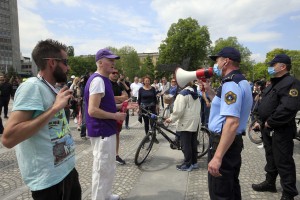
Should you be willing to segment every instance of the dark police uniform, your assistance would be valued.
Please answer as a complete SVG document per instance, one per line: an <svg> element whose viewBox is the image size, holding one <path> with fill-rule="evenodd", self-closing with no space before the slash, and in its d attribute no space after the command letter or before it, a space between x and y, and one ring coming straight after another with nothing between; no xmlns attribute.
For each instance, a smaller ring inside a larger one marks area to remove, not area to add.
<svg viewBox="0 0 300 200"><path fill-rule="evenodd" d="M297 112L300 108L300 98L299 94L300 88L300 82L288 73L281 77L271 78L271 83L262 93L262 98L261 103L258 108L259 118L261 123L261 127L266 156L267 163L265 167L266 175L266 181L271 184L275 185L277 175L279 174L281 179L281 183L283 190L283 194L285 194L292 197L297 195L298 193L296 186L296 174L295 165L293 157L293 149L294 145L293 138L295 137L296 131L295 117ZM271 128L263 127L266 121Z"/></svg>
<svg viewBox="0 0 300 200"><path fill-rule="evenodd" d="M219 170L222 176L218 177L215 177L208 173L208 179L210 198L213 200L236 200L241 199L241 194L239 180L239 176L241 164L241 153L243 146L242 133L246 131L247 122L250 112L252 104L252 94L250 85L248 82L239 70L234 70L222 78L222 85L218 88L217 93L212 102L209 120L209 129L212 133L210 139L210 149L208 153L208 161L209 163L212 159L219 143L222 132L223 124L225 123L227 115L239 118L239 127L238 127L235 139L223 157L221 166Z"/></svg>

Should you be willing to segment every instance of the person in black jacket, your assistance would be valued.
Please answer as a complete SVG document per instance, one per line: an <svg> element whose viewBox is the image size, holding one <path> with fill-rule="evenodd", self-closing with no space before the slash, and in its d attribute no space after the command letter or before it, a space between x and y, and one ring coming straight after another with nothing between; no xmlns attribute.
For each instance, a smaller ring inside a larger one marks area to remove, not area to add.
<svg viewBox="0 0 300 200"><path fill-rule="evenodd" d="M11 84L9 83L7 79L4 75L0 75L0 117L2 112L2 107L4 107L4 118L8 118L8 106L10 98L10 97L12 94L13 89Z"/></svg>
<svg viewBox="0 0 300 200"><path fill-rule="evenodd" d="M111 82L114 95L114 97L116 104L120 104L127 100L128 98L128 96L126 92L123 87L122 87L117 83L119 76L118 70L117 69L113 69L115 70L109 75L109 78ZM122 128L122 124L118 130L117 129L116 140L116 161L117 163L123 165L127 163L119 156L119 155L120 133Z"/></svg>
<svg viewBox="0 0 300 200"><path fill-rule="evenodd" d="M155 88L150 85L151 81L150 77L146 76L145 78L144 76L144 86L139 89L138 94L138 102L139 108L140 106L139 112L143 113L147 113L140 108L143 108L149 111L154 114L158 114L156 112L157 101ZM142 116L144 123L145 132L146 136L149 130L149 120L148 116L144 115L142 115ZM151 126L152 128L153 124L151 121ZM156 143L159 143L157 142L159 141L155 140Z"/></svg>
<svg viewBox="0 0 300 200"><path fill-rule="evenodd" d="M296 174L295 163L293 157L293 152L294 144L293 139L296 133L296 128L295 117L297 112L300 108L300 98L299 94L300 88L300 81L296 79L289 74L291 67L291 60L286 54L278 54L269 64L268 73L272 76L271 83L262 93L262 98L258 107L258 111L260 123L257 123L254 128L261 128L263 142L265 149L266 160L267 162L265 167L266 175L266 179L261 183L252 185L253 190L260 192L268 191L271 192L277 192L276 187L276 179L279 173L281 185L283 189L281 200L286 200L293 199L298 193L296 186Z"/></svg>
<svg viewBox="0 0 300 200"><path fill-rule="evenodd" d="M124 92L125 90L128 96L129 99L131 96L130 82L126 81L125 76L124 74L120 74L120 77L118 83L121 88L123 88ZM130 129L129 126L129 110L127 110L126 113L125 126L126 129Z"/></svg>

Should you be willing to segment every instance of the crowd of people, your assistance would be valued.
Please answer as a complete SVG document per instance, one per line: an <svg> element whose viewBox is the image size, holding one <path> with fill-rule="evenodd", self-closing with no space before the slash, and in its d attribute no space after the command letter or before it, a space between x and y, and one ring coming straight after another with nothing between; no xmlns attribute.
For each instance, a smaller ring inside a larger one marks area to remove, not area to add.
<svg viewBox="0 0 300 200"><path fill-rule="evenodd" d="M283 191L281 199L293 199L297 194L295 164L293 158L293 140L296 131L295 116L300 107L299 91L300 82L289 74L291 67L291 60L286 54L279 54L269 63L268 72L272 77L270 81L261 80L254 83L252 87L240 70L241 54L236 48L226 47L216 54L210 57L215 63L213 68L214 74L221 79L221 85L216 90L211 87L210 81L192 80L180 89L174 77L151 80L150 76L134 77L132 84L126 75L116 69L116 60L121 58L108 49L101 49L95 54L96 71L79 77L72 75L68 82L67 75L70 70L68 63L67 46L55 40L49 39L37 42L31 56L39 68L38 76L30 78L21 84L15 77L9 82L0 74L0 114L4 106L4 117L8 119L1 139L4 146L10 148L15 147L19 166L24 182L31 190L33 199L68 199L72 200L81 199L81 188L77 171L75 167L75 144L69 125L70 118L72 117L83 140L90 139L93 159L92 174L92 187L91 196L93 200L120 199L118 195L112 193L112 186L117 162L123 166L127 163L119 156L120 135L123 121L125 121L124 127L129 130L129 117L138 114L138 120L144 124L145 135L152 128L152 120L142 114L148 110L157 116L165 106L165 98L171 97L170 107L171 115L164 122L176 124L176 130L179 135L184 159L182 164L175 166L179 171L191 171L200 167L197 161L197 131L200 125L206 126L211 132L208 156L208 185L210 198L214 200L225 199L241 199L241 192L239 177L242 162L243 138L251 110L256 112L259 120L255 126L262 131L263 144L266 152L266 179L261 183L252 185L253 190L260 192L276 192L275 180L279 174ZM14 97L12 112L8 118L8 102L11 97Z"/></svg>

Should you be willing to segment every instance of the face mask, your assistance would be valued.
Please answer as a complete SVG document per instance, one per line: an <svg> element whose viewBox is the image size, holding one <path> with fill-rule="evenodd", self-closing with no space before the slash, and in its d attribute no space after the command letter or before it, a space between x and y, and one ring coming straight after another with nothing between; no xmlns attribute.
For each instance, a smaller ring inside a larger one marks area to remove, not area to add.
<svg viewBox="0 0 300 200"><path fill-rule="evenodd" d="M218 68L218 64L216 64L218 63L214 64L213 69L214 73L218 76L220 77L222 73L222 70Z"/></svg>
<svg viewBox="0 0 300 200"><path fill-rule="evenodd" d="M272 76L273 75L277 72L275 70L274 67L268 67L268 74Z"/></svg>

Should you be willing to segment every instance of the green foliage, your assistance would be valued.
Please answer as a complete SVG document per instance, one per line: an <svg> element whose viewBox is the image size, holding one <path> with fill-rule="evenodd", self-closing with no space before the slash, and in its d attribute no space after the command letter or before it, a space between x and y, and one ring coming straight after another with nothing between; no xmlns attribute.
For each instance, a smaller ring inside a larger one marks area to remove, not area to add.
<svg viewBox="0 0 300 200"><path fill-rule="evenodd" d="M67 50L68 57L74 57L74 47L73 46L69 46L68 45Z"/></svg>
<svg viewBox="0 0 300 200"><path fill-rule="evenodd" d="M116 61L116 68L122 73L129 77L131 81L140 71L139 65L140 67L139 59L138 55L136 51L133 47L129 46L124 46L123 48L118 49L111 47L107 47L113 52L121 57L120 59Z"/></svg>
<svg viewBox="0 0 300 200"><path fill-rule="evenodd" d="M250 50L246 47L239 43L236 37L229 37L226 39L221 38L215 41L215 47L211 49L211 55L215 55L225 47L233 47L240 51L241 57L241 61L240 66L241 70L246 76L248 80L251 80L253 75L253 69L254 61L250 59L251 54ZM210 61L210 66L212 66L214 62L212 61Z"/></svg>
<svg viewBox="0 0 300 200"><path fill-rule="evenodd" d="M207 57L207 50L211 43L208 28L205 26L200 26L196 20L191 18L185 19L179 19L177 23L173 23L170 28L167 34L167 38L162 42L159 48L159 55L158 64L170 64L174 69L169 70L172 74L176 68L176 64L181 65L185 59L188 59L187 66L181 66L187 70L194 70L199 68L199 65L203 64Z"/></svg>
<svg viewBox="0 0 300 200"><path fill-rule="evenodd" d="M259 80L263 79L268 80L270 78L267 71L267 67L266 67L265 63L258 63L254 65L253 64L254 75L253 73L251 79L248 79L253 81L255 80Z"/></svg>
<svg viewBox="0 0 300 200"><path fill-rule="evenodd" d="M147 56L144 61L141 67L140 74L139 72L139 77L143 77L147 75L151 77L152 81L155 77L156 79L156 68L153 63L151 58L149 57L151 56Z"/></svg>
<svg viewBox="0 0 300 200"><path fill-rule="evenodd" d="M91 72L95 72L97 68L95 62L95 56L93 55L89 55L91 56L83 56L69 57L69 65L71 69L69 73L69 75L73 75L78 76L84 75Z"/></svg>

